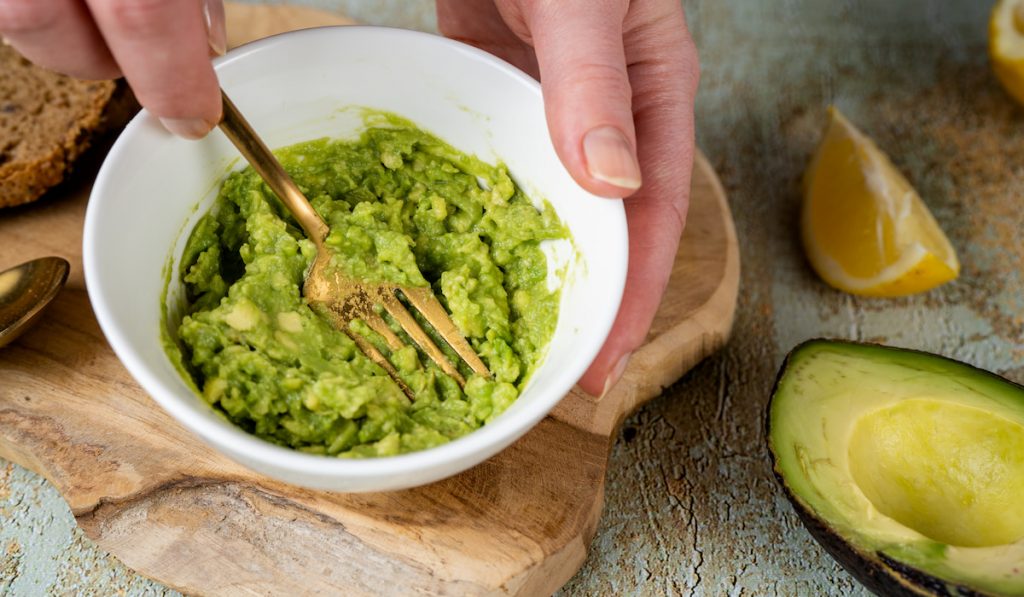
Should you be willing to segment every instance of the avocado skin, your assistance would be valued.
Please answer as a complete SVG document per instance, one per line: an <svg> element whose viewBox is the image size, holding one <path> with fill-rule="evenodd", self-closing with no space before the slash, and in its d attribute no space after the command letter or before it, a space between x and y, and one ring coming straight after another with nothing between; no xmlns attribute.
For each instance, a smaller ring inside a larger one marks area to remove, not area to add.
<svg viewBox="0 0 1024 597"><path fill-rule="evenodd" d="M843 568L867 588L877 595L896 597L998 597L945 581L899 562L879 552L867 553L855 549L818 518L791 493L778 471L774 471L776 479L783 488L786 495L801 521L812 536Z"/></svg>
<svg viewBox="0 0 1024 597"><path fill-rule="evenodd" d="M994 597L998 596L946 581L895 560L879 552L866 552L852 546L812 512L790 489L781 472L771 440L771 408L780 384L794 356L810 346L819 344L875 347L906 352L944 359L968 367L986 376L995 377L1024 390L1023 386L972 365L923 351L887 346L883 344L816 338L802 342L788 353L776 377L767 406L765 419L766 441L771 460L774 477L803 524L817 542L849 573L876 595L896 597Z"/></svg>
<svg viewBox="0 0 1024 597"><path fill-rule="evenodd" d="M914 586L925 592L926 595L961 597L992 597L990 593L985 593L957 584L948 582L922 572L915 568L906 565L882 553L877 553L881 560L888 568Z"/></svg>
<svg viewBox="0 0 1024 597"><path fill-rule="evenodd" d="M844 569L875 594L896 597L919 597L923 595L932 595L945 597L955 595L947 592L931 593L915 590L883 562L875 558L875 554L863 554L849 545L800 502L790 491L779 473L775 470L775 478L783 488L787 497L801 521L812 536Z"/></svg>

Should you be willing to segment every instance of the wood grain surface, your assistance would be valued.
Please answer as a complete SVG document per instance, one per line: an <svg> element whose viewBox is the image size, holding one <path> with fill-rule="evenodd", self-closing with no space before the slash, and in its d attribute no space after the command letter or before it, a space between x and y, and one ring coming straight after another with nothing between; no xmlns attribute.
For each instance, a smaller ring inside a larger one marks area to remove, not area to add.
<svg viewBox="0 0 1024 597"><path fill-rule="evenodd" d="M2 214L0 236L13 242L0 246L0 264L50 253L63 256L73 263L70 283L41 323L0 354L0 455L45 476L63 494L80 525L91 538L135 570L185 591L208 594L291 593L298 590L376 594L384 587L442 594L549 594L569 578L581 564L600 515L607 453L618 420L724 343L730 328L739 272L736 244L728 209L712 171L702 158L697 164L691 218L666 300L648 344L637 352L622 382L600 401L575 390L556 411L512 447L462 475L422 488L392 493L351 495L301 490L264 478L217 454L172 420L141 391L109 350L92 315L81 274L80 231L86 198L82 188L31 207ZM309 567L307 559L331 563Z"/></svg>
<svg viewBox="0 0 1024 597"><path fill-rule="evenodd" d="M1024 382L1024 242L1020 241L1024 225L1024 111L1000 88L987 59L987 18L994 1L889 0L685 0L686 18L701 56L702 74L696 109L698 142L719 174L733 207L743 264L734 334L727 346L625 421L610 457L604 515L585 566L562 590L563 595L863 597L870 595L810 538L773 479L764 439L765 409L775 376L786 353L803 340L820 336L880 342L942 353ZM802 253L798 227L802 174L820 137L832 102L877 142L918 190L957 249L963 266L959 280L924 295L892 300L854 297L825 286L811 271Z"/></svg>
<svg viewBox="0 0 1024 597"><path fill-rule="evenodd" d="M1024 278L1021 274L1024 182L1024 111L999 87L987 60L987 18L995 0L787 0L783 2L740 0L684 0L688 24L700 53L702 73L696 109L697 140L722 180L733 210L744 265L734 331L729 344L624 421L611 452L606 475L604 511L584 566L559 592L560 597L604 595L789 596L867 597L867 593L809 537L773 481L763 435L764 407L782 356L801 340L818 336L872 340L944 353L1024 382ZM829 103L835 103L885 150L920 192L959 252L964 267L960 280L922 296L896 300L854 298L822 285L805 264L796 230L801 174L819 137ZM14 595L79 594L177 595L174 591L135 574L84 536L53 486L19 466L0 462L0 592ZM363 22L435 31L433 0L288 0L292 3L341 10Z"/></svg>
<svg viewBox="0 0 1024 597"><path fill-rule="evenodd" d="M337 13L314 9L306 7L289 5L245 4L228 1L225 5L225 14L227 25L228 47L233 48L248 42L284 32L314 27L333 25L350 25L356 23L352 19Z"/></svg>
<svg viewBox="0 0 1024 597"><path fill-rule="evenodd" d="M620 420L725 342L731 326L739 276L738 247L727 203L713 171L701 156L696 163L690 218L666 297L646 345L636 352L621 383L600 401L574 390L553 414L512 447L466 473L426 487L391 493L351 495L301 490L258 475L217 454L168 417L139 389L106 345L90 309L81 273L81 226L92 165L83 165L78 176L39 204L0 213L0 264L11 264L45 254L62 255L73 264L69 284L40 324L0 354L0 455L41 474L61 492L86 535L132 568L179 590L207 594L293 594L297 592L364 594L419 592L438 594L544 594L559 588L582 565L601 512L608 450Z"/></svg>

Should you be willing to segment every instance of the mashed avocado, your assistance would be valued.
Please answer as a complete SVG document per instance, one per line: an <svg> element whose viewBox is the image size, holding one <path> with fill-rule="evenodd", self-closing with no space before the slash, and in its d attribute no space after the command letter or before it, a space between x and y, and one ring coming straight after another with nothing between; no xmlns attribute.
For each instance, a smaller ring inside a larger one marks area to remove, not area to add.
<svg viewBox="0 0 1024 597"><path fill-rule="evenodd" d="M316 250L275 196L250 168L231 174L224 183L212 211L199 221L184 250L180 269L189 307L176 330L182 365L206 401L243 429L268 441L312 453L352 457L392 455L436 446L473 431L502 413L517 397L554 331L559 295L547 288L547 262L539 243L568 236L550 205L538 210L513 182L504 167L484 164L403 120L388 116L387 125L367 129L357 141L316 140L277 151L278 157L331 229L326 243L336 252L331 264L360 279L431 287L492 373L492 380L477 376L454 357L467 381L464 391L410 344L388 356L416 397L412 402L382 369L363 355L351 339L312 312L301 295L303 278ZM386 344L365 326L356 326L386 353ZM435 335L438 345L455 354Z"/></svg>

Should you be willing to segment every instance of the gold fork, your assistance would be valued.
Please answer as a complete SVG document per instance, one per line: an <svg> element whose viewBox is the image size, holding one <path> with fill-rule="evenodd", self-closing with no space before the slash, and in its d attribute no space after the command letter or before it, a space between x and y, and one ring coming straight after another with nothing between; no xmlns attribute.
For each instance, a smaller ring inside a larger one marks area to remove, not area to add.
<svg viewBox="0 0 1024 597"><path fill-rule="evenodd" d="M361 334L349 327L353 320L359 319L383 338L392 351L402 348L403 343L377 310L378 306L390 315L429 358L448 375L464 387L465 379L418 323L399 298L400 292L475 373L490 378L488 369L460 332L430 288L366 282L351 278L329 268L330 254L325 243L329 228L281 165L222 90L223 114L219 127L294 216L316 248L316 257L304 280L303 295L314 310L327 318L335 328L347 334L364 354L384 369L412 400L412 393L383 354Z"/></svg>

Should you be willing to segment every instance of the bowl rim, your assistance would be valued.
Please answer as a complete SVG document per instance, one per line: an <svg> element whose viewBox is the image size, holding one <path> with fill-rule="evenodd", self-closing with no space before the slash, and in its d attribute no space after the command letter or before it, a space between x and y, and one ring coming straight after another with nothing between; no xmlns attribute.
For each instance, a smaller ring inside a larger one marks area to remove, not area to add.
<svg viewBox="0 0 1024 597"><path fill-rule="evenodd" d="M107 299L107 294L116 290L102 288L97 277L100 266L94 249L98 240L97 229L106 188L116 185L115 165L130 148L142 128L154 125L157 118L143 108L128 124L110 149L95 180L86 211L83 235L83 261L86 285L91 303L99 324L114 352L145 392L186 428L221 450L244 455L246 460L257 461L278 469L318 477L347 478L357 481L420 472L480 454L486 455L469 466L481 462L525 434L571 391L576 382L547 389L526 408L512 412L506 411L496 419L463 436L441 445L400 455L352 459L310 454L275 444L245 432L229 421L207 416L217 412L203 403L185 398L155 375L146 360L134 353ZM301 39L342 34L406 38L442 46L471 60L487 63L541 99L541 85L530 76L502 59L467 44L429 33L389 27L354 25L318 27L278 34L245 44L214 60L215 71L219 74L231 65ZM622 256L620 265L602 264L601 275L610 279L614 309L590 323L600 331L601 343L581 347L577 378L583 374L600 351L617 316L625 286L628 257L628 233L624 209L620 201L611 224L619 228L618 237ZM208 408L211 413L200 413L201 408Z"/></svg>

